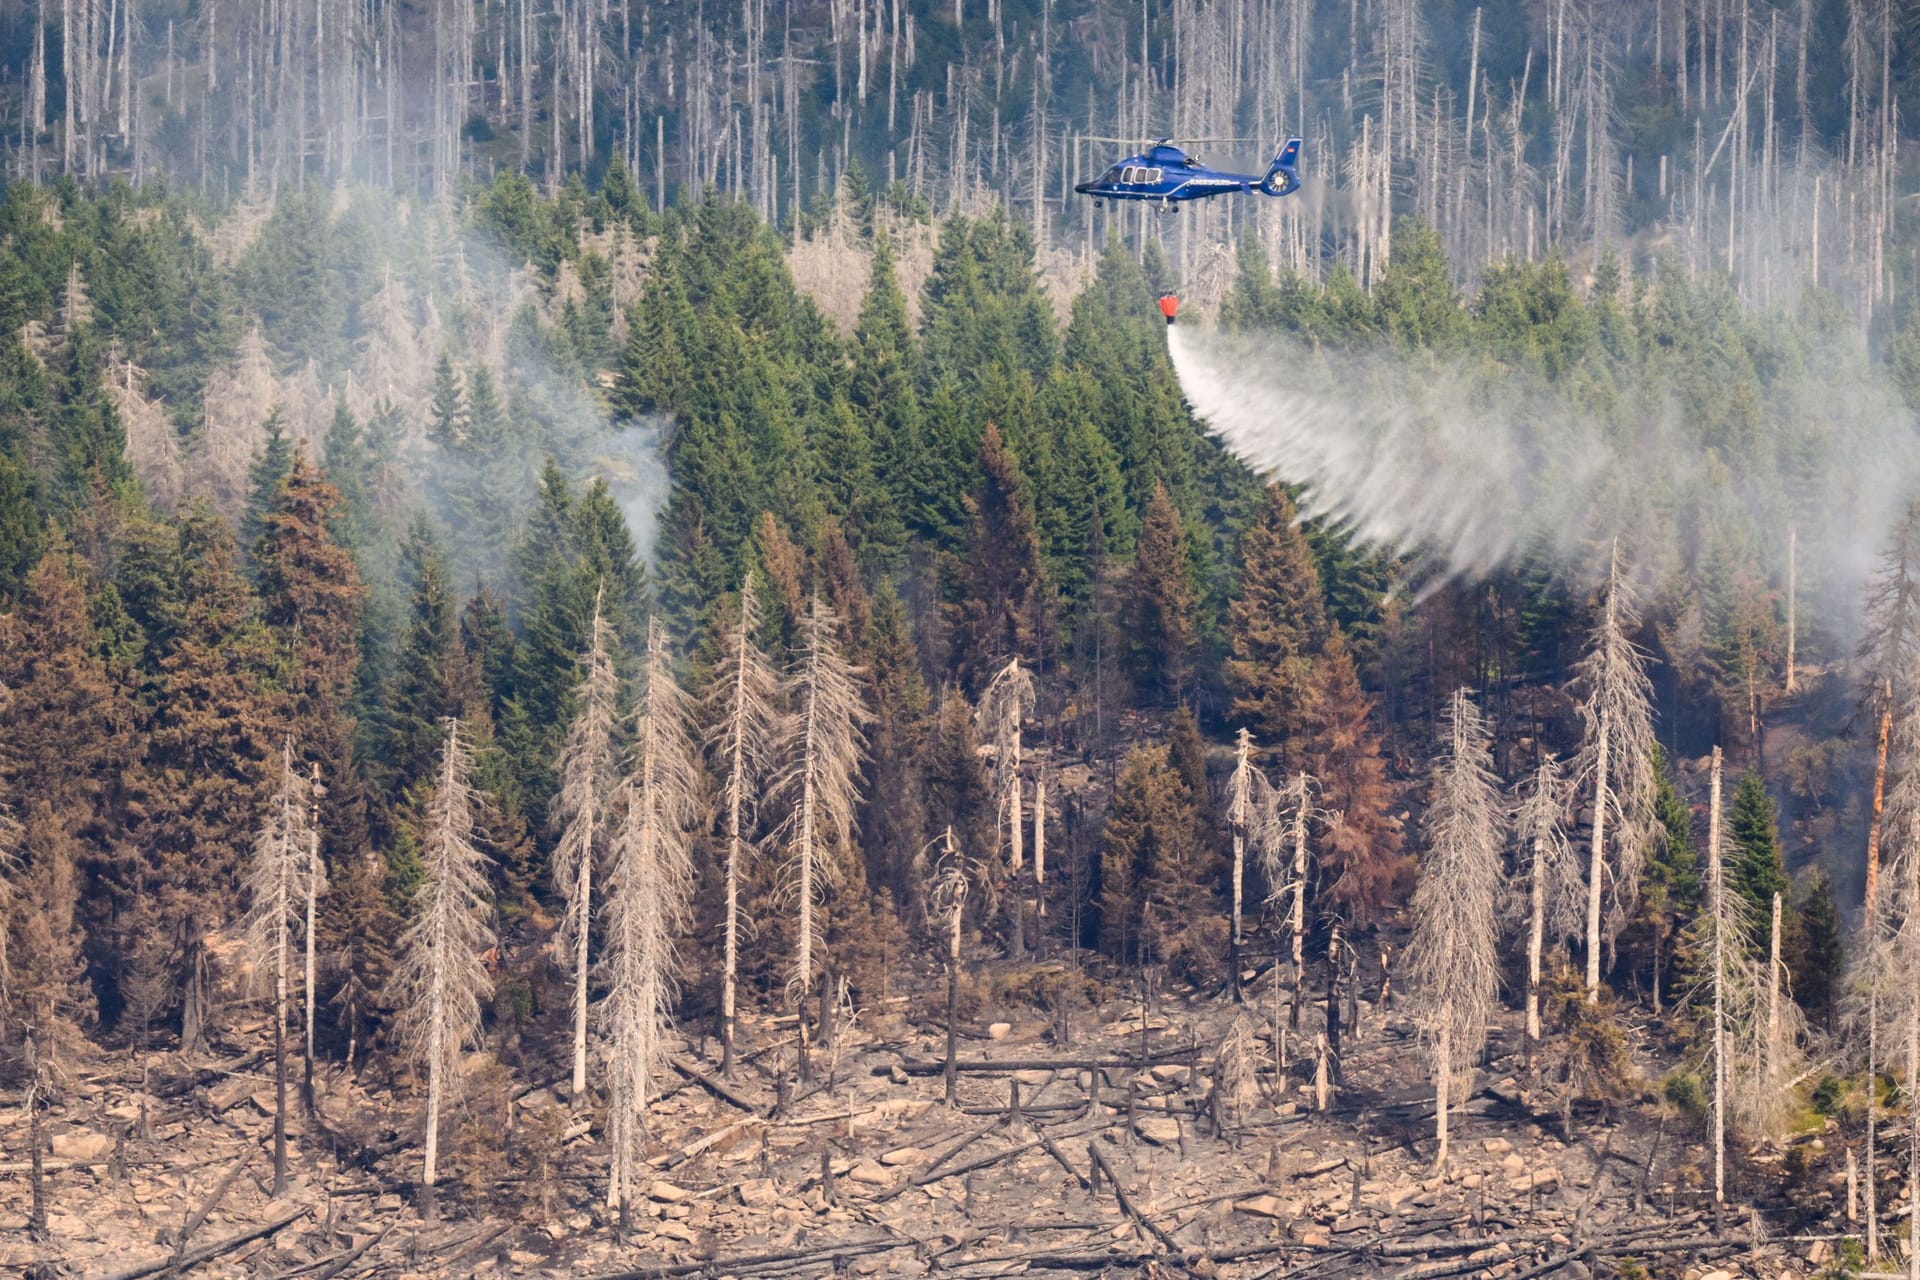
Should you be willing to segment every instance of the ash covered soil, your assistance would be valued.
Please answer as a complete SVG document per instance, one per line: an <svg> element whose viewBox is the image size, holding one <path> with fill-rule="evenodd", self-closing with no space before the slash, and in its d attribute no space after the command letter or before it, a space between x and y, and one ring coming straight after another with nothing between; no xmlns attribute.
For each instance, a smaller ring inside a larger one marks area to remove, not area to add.
<svg viewBox="0 0 1920 1280"><path fill-rule="evenodd" d="M16 1094L0 1115L0 1271L127 1278L187 1269L206 1277L813 1275L1356 1277L1773 1277L1821 1275L1850 1225L1844 1136L1816 1116L1786 1149L1730 1149L1728 1205L1712 1211L1712 1169L1699 1121L1658 1100L1660 1076L1679 1059L1626 1014L1618 1021L1639 1077L1640 1095L1605 1110L1526 1068L1517 1016L1508 1010L1454 1120L1449 1165L1435 1172L1433 1091L1411 1021L1391 1002L1349 1001L1340 1082L1319 1109L1315 1037L1286 1034L1288 1073L1273 1072L1275 989L1263 976L1238 1006L1224 993L1169 990L1142 1012L1138 998L1081 1007L1072 1017L961 1024L954 1106L946 1103L944 987L865 1012L812 1052L813 1084L794 1083L792 1019L747 1022L733 1078L721 1082L708 1044L686 1044L652 1109L651 1186L625 1220L607 1209L601 1116L569 1108L564 1084L516 1083L485 1054L470 1057L463 1100L443 1123L442 1180L431 1219L419 1206L421 1098L410 1080L323 1070L313 1118L290 1108L290 1192L272 1199L273 1068L264 1025L227 1029L225 1058L193 1062L158 1053L73 1066L42 1116L47 1237L32 1239L28 1117ZM1243 1071L1222 1063L1219 1049L1242 1016ZM1057 963L1002 969L1001 981L1067 972ZM1881 1202L1899 1212L1901 1188L1888 1183ZM1317 997L1303 1024L1324 1027Z"/></svg>

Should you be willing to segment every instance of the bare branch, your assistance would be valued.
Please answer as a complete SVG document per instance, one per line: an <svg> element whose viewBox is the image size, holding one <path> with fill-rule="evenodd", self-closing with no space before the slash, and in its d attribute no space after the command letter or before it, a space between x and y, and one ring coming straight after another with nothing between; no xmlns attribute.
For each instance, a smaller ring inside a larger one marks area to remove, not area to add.
<svg viewBox="0 0 1920 1280"><path fill-rule="evenodd" d="M575 978L573 996L575 1018L572 1097L580 1098L586 1089L589 950L593 912L593 874L606 835L608 799L615 785L613 733L619 684L610 658L614 631L603 615L604 587L596 596L589 646L581 661L585 673L574 691L576 709L559 762L561 783L554 814L563 827L552 861L555 888L567 906L554 941L556 957L571 954Z"/></svg>
<svg viewBox="0 0 1920 1280"><path fill-rule="evenodd" d="M788 996L797 1002L812 988L814 951L820 942L820 923L814 909L836 880L832 848L850 843L864 743L863 727L871 718L857 681L861 671L848 663L837 645L838 618L816 593L809 615L802 622L801 664L793 679L796 710L787 726L783 753L785 761L773 788L789 805L781 830L788 856L789 889L795 894L798 914L796 955L788 979Z"/></svg>
<svg viewBox="0 0 1920 1280"><path fill-rule="evenodd" d="M1653 757L1655 742L1651 711L1652 685L1645 672L1646 657L1629 638L1639 624L1615 543L1600 621L1576 670L1575 685L1583 691L1579 709L1585 728L1576 770L1576 789L1593 788L1595 801L1587 887L1587 986L1590 1000L1597 999L1601 975L1601 946L1613 946L1637 899L1640 872L1656 826Z"/></svg>
<svg viewBox="0 0 1920 1280"><path fill-rule="evenodd" d="M781 681L753 639L760 622L751 573L741 587L736 624L722 635L719 655L701 710L707 729L704 744L718 782L718 796L726 842L724 949L721 1002L722 1006L723 1072L731 1069L741 916L739 888L746 862L758 852L752 833L760 786L771 769L780 732Z"/></svg>
<svg viewBox="0 0 1920 1280"><path fill-rule="evenodd" d="M675 939L689 923L692 882L691 845L699 819L698 775L689 723L690 702L674 680L664 631L656 618L650 626L642 689L636 710L632 769L621 789L625 813L611 844L606 902L606 954L601 967L608 992L597 1007L605 1037L611 1088L610 1126L613 1157L608 1203L615 1207L632 1204L636 1172L645 1167L642 1146L652 1078L665 1059L679 969Z"/></svg>
<svg viewBox="0 0 1920 1280"><path fill-rule="evenodd" d="M1447 745L1434 767L1432 800L1423 822L1427 849L1412 903L1416 927L1408 948L1407 969L1422 1037L1433 1056L1432 1068L1439 1092L1437 1165L1444 1165L1447 1157L1447 1117L1452 1079L1471 1066L1485 1042L1488 1019L1498 995L1499 972L1497 910L1502 881L1501 855L1505 809L1491 760L1490 733L1464 688L1455 692L1446 713Z"/></svg>
<svg viewBox="0 0 1920 1280"><path fill-rule="evenodd" d="M479 846L474 814L478 797L471 781L473 761L458 718L449 718L440 767L427 808L422 841L423 880L415 898L415 914L401 935L399 959L388 981L388 997L398 1010L393 1025L402 1054L428 1072L429 1087L424 1185L431 1188L436 1178L439 1113L444 1089L459 1082L458 1055L479 1039L483 1002L494 990L485 955L497 945L489 919L487 858Z"/></svg>

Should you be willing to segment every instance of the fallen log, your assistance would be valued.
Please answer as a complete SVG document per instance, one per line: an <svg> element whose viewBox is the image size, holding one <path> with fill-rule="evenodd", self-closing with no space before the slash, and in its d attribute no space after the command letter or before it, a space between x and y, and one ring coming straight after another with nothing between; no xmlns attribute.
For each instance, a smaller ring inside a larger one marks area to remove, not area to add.
<svg viewBox="0 0 1920 1280"><path fill-rule="evenodd" d="M395 1228L395 1223L390 1223L381 1230L360 1243L338 1253L301 1265L280 1273L274 1280L295 1280L299 1276L311 1274L315 1280L331 1280L369 1251L384 1241Z"/></svg>
<svg viewBox="0 0 1920 1280"><path fill-rule="evenodd" d="M719 1129L714 1130L670 1156L652 1158L649 1162L652 1166L672 1169L696 1157L709 1148L757 1124L765 1123L759 1115L743 1118Z"/></svg>
<svg viewBox="0 0 1920 1280"><path fill-rule="evenodd" d="M732 1257L720 1257L683 1263L652 1266L600 1274L589 1280L652 1280L656 1278L707 1274L720 1275L779 1266L785 1264L829 1260L913 1247L901 1241L888 1238L818 1246L810 1248Z"/></svg>
<svg viewBox="0 0 1920 1280"><path fill-rule="evenodd" d="M679 1056L669 1056L669 1063L674 1069L693 1082L697 1083L725 1101L750 1114L760 1114L762 1106L751 1101Z"/></svg>
<svg viewBox="0 0 1920 1280"><path fill-rule="evenodd" d="M1091 1189L1091 1179L1076 1168L1053 1140L1043 1133L1038 1133L1039 1140L1046 1151L1076 1182L1083 1189Z"/></svg>
<svg viewBox="0 0 1920 1280"><path fill-rule="evenodd" d="M263 1224L231 1237L199 1247L177 1258L170 1254L157 1260L101 1276L96 1280L135 1280L169 1271L176 1274L240 1248L256 1240L272 1236L295 1221L313 1214L313 1205L291 1208Z"/></svg>
<svg viewBox="0 0 1920 1280"><path fill-rule="evenodd" d="M248 1149L234 1162L209 1196L185 1222L176 1243L174 1256L176 1271L186 1252L186 1247L195 1231L199 1228L210 1213L224 1198L252 1156L252 1150Z"/></svg>
<svg viewBox="0 0 1920 1280"><path fill-rule="evenodd" d="M155 1098L175 1097L188 1092L202 1084L210 1084L221 1078L239 1074L264 1061L267 1055L266 1050L262 1049L219 1062L190 1068L178 1074L168 1071L154 1077L148 1092Z"/></svg>
<svg viewBox="0 0 1920 1280"><path fill-rule="evenodd" d="M1191 1046L1153 1050L1145 1056L1069 1059L959 1059L954 1063L955 1071L981 1073L1035 1070L1135 1070L1161 1063L1190 1058L1192 1051ZM886 1075L897 1069L908 1075L930 1076L943 1074L946 1068L945 1060L902 1059L898 1063L874 1066L871 1074Z"/></svg>
<svg viewBox="0 0 1920 1280"><path fill-rule="evenodd" d="M1087 1148L1091 1163L1099 1169L1111 1186L1121 1209L1143 1229L1164 1245L1167 1250L1177 1258L1182 1256L1183 1251L1170 1234L1153 1222L1131 1199L1124 1186L1099 1150L1097 1143L1089 1143Z"/></svg>

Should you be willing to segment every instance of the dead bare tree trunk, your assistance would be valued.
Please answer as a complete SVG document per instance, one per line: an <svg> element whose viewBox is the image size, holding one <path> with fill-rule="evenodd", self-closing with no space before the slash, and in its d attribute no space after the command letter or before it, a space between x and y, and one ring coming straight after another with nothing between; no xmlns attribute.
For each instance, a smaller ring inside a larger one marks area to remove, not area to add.
<svg viewBox="0 0 1920 1280"><path fill-rule="evenodd" d="M277 788L269 800L265 818L257 834L247 880L250 902L245 924L246 941L260 980L270 975L273 986L272 1022L275 1064L274 1197L286 1194L286 1029L295 905L303 879L310 879L314 836L306 827L311 813L307 779L294 765L292 736L284 738Z"/></svg>
<svg viewBox="0 0 1920 1280"><path fill-rule="evenodd" d="M318 801L324 795L318 762L311 762L309 785L308 846L304 878L306 890L304 943L305 955L303 997L305 1024L303 1107L310 1117L315 1109L314 1071L315 1055L315 1000L316 984L317 904L320 893L326 886L325 867L321 852Z"/></svg>
<svg viewBox="0 0 1920 1280"><path fill-rule="evenodd" d="M1876 757L1865 870L1864 915L1869 921L1874 918L1879 880L1881 837L1885 803L1885 791L1894 703L1891 678L1884 683L1877 736Z"/></svg>
<svg viewBox="0 0 1920 1280"><path fill-rule="evenodd" d="M41 1060L33 1035L28 1033L25 1043L25 1055L29 1072L29 1080L24 1099L24 1105L28 1115L30 1159L30 1205L27 1231L32 1239L42 1241L48 1238L47 1203L43 1157L44 1136L40 1117L49 1083L45 1065Z"/></svg>
<svg viewBox="0 0 1920 1280"><path fill-rule="evenodd" d="M1786 611L1785 692L1790 695L1796 692L1798 687L1796 663L1797 617L1797 527L1789 525L1788 565L1788 581Z"/></svg>
<svg viewBox="0 0 1920 1280"><path fill-rule="evenodd" d="M1228 815L1232 841L1231 884L1230 952L1229 957L1232 995L1236 1003L1242 1002L1242 933L1243 887L1248 829L1252 814L1253 787L1252 742L1250 731L1243 727L1238 731L1236 743L1236 768L1229 782L1230 801Z"/></svg>
<svg viewBox="0 0 1920 1280"><path fill-rule="evenodd" d="M1021 878L1024 860L1023 833L1024 816L1022 790L1023 725L1035 706L1036 692L1033 677L1015 655L995 674L981 695L976 714L977 731L982 742L992 747L992 783L998 809L998 827L1004 834L1010 891L1009 924L1010 952L1017 957L1024 952Z"/></svg>
<svg viewBox="0 0 1920 1280"><path fill-rule="evenodd" d="M620 789L625 801L623 818L611 843L606 898L607 944L603 970L608 993L599 1004L599 1019L608 1039L610 1168L607 1204L627 1214L639 1193L637 1177L644 1168L644 1138L652 1077L664 1064L679 965L675 942L688 922L692 882L691 847L698 809L694 748L688 725L688 700L673 678L664 630L657 618L650 622L642 689L636 707L632 770Z"/></svg>
<svg viewBox="0 0 1920 1280"><path fill-rule="evenodd" d="M769 766L777 727L777 703L781 693L780 681L754 639L760 620L751 573L740 587L737 618L722 640L720 657L704 700L703 714L708 726L705 743L717 777L726 840L724 954L721 977L720 1024L722 1047L721 1075L730 1077L733 1071L740 920L740 880L756 847L751 838L751 807Z"/></svg>
<svg viewBox="0 0 1920 1280"><path fill-rule="evenodd" d="M1463 688L1452 696L1446 714L1447 746L1434 766L1431 802L1423 822L1427 846L1412 904L1416 927L1408 949L1409 985L1416 1001L1416 1018L1432 1053L1431 1066L1438 1102L1436 1171L1445 1169L1449 1152L1448 1116L1452 1078L1471 1068L1485 1042L1488 1019L1498 995L1499 977L1497 910L1500 895L1505 809L1492 765L1491 734Z"/></svg>
<svg viewBox="0 0 1920 1280"><path fill-rule="evenodd" d="M1780 1079L1782 1054L1782 973L1781 950L1782 902L1781 893L1775 892L1772 897L1769 957L1767 1043L1766 1075L1769 1089L1776 1088Z"/></svg>
<svg viewBox="0 0 1920 1280"><path fill-rule="evenodd" d="M1540 1001L1546 945L1560 946L1578 932L1579 877L1564 824L1570 792L1558 761L1548 754L1529 778L1526 789L1513 810L1517 836L1527 844L1529 852L1528 874L1526 1028L1529 1060L1543 1040Z"/></svg>
<svg viewBox="0 0 1920 1280"><path fill-rule="evenodd" d="M946 937L947 1000L944 1075L946 1105L951 1108L957 1105L957 1008L963 913L968 891L963 858L955 843L952 827L948 826L944 832L942 854L936 868L926 907L929 924L941 929Z"/></svg>
<svg viewBox="0 0 1920 1280"><path fill-rule="evenodd" d="M494 988L484 957L497 943L488 921L487 859L476 840L475 811L482 797L472 784L472 758L458 718L451 718L422 833L423 882L415 897L415 915L401 937L400 957L389 980L389 996L399 1008L394 1027L402 1052L428 1072L422 1210L431 1219L438 1171L439 1119L446 1093L459 1084L458 1055L477 1038L481 1025L481 1002Z"/></svg>
<svg viewBox="0 0 1920 1280"><path fill-rule="evenodd" d="M556 940L559 953L573 953L573 1052L571 1097L578 1106L586 1097L589 1000L590 946L594 908L594 871L602 848L608 798L614 787L613 729L619 690L612 662L613 631L603 614L604 588L596 594L588 651L580 657L584 675L574 690L578 706L559 759L560 791L555 807L563 826L553 861L555 885L567 907Z"/></svg>
<svg viewBox="0 0 1920 1280"><path fill-rule="evenodd" d="M799 1016L800 1069L804 1079L808 1075L806 1002L814 983L814 963L822 932L817 906L837 878L831 849L848 847L857 800L859 765L864 756L864 724L871 718L856 680L862 672L845 661L837 639L839 619L817 594L803 624L802 657L794 678L796 709L785 739L786 762L775 788L790 804L783 830L789 852L790 888L797 906L795 956L789 971L786 995Z"/></svg>
<svg viewBox="0 0 1920 1280"><path fill-rule="evenodd" d="M1594 792L1594 818L1588 868L1586 930L1586 989L1589 1003L1598 1001L1602 975L1602 946L1616 936L1636 895L1640 867L1653 822L1651 685L1644 671L1645 659L1630 638L1638 622L1629 597L1616 543L1612 555L1601 621L1576 672L1586 694L1579 706L1586 730L1582 751L1582 771L1591 781ZM1609 817L1618 820L1609 860L1607 834ZM1612 886L1611 909L1603 913L1609 880Z"/></svg>

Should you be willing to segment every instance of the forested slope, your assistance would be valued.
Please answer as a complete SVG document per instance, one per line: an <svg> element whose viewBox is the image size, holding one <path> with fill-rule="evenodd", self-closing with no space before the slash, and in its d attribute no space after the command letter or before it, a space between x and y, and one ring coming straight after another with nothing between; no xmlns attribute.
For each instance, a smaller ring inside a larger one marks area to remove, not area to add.
<svg viewBox="0 0 1920 1280"><path fill-rule="evenodd" d="M1030 219L995 203L942 214L850 171L803 225L774 226L726 191L654 207L621 166L541 188L511 171L443 200L341 181L228 203L159 183L12 183L0 213L0 787L5 845L4 1071L43 1099L102 1060L237 1047L285 1020L294 1060L311 1044L319 1093L434 1109L434 1122L363 1146L366 1160L426 1145L424 1177L484 1213L499 1150L447 1080L482 1063L525 1091L564 1082L598 1196L638 1197L649 1114L673 1058L749 1022L740 1069L781 1099L902 993L922 1004L948 961L971 1009L1072 1014L1132 992L1258 990L1274 1077L1339 1073L1341 999L1417 1029L1441 1080L1470 1068L1507 989L1548 1012L1539 1098L1565 1108L1655 1093L1621 1064L1641 1052L1680 1108L1700 1101L1705 958L1732 936L1739 978L1741 1136L1776 1139L1817 1110L1851 1143L1875 1095L1840 1027L1843 911L1877 894L1858 968L1887 1034L1911 1011L1891 994L1913 943L1918 519L1909 505L1913 333L1812 288L1774 305L1673 253L1448 261L1443 231L1413 215L1395 225L1391 255L1279 265L1249 233L1217 305L1223 336L1180 334L1263 397L1275 377L1322 389L1316 432L1348 434L1370 469L1316 470L1302 441L1197 420L1178 376L1154 296L1184 283L1160 239L1083 246L1081 291L1041 277ZM1522 446L1548 462L1526 495L1484 484L1463 501L1515 532L1491 555L1443 536L1458 506L1407 505ZM857 313L839 315L793 282L806 254L814 280L864 277ZM1618 1033L1632 1001L1666 1017L1657 1046ZM1531 828L1507 823L1505 786L1533 796ZM1393 397L1413 406L1383 434L1366 407ZM1608 468L1554 471L1599 439Z"/></svg>

